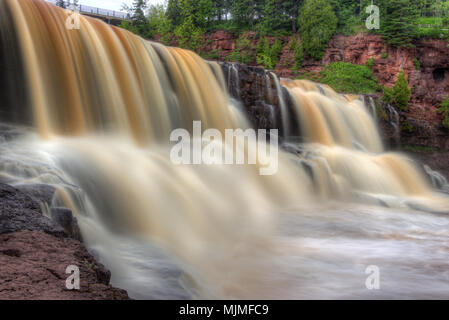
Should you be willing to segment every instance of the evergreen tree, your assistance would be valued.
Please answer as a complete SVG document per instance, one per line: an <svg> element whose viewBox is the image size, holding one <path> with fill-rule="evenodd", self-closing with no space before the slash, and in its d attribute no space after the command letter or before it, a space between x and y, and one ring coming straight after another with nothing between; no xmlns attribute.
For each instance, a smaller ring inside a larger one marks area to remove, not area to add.
<svg viewBox="0 0 449 320"><path fill-rule="evenodd" d="M327 46L328 42L337 29L337 19L330 3L328 0L306 0L300 14L299 21L299 30L302 38L302 42L305 53L311 57L317 59L321 59Z"/></svg>
<svg viewBox="0 0 449 320"><path fill-rule="evenodd" d="M166 13L167 18L171 21L172 25L175 27L181 24L181 0L168 0L167 6Z"/></svg>
<svg viewBox="0 0 449 320"><path fill-rule="evenodd" d="M303 0L284 0L286 1L282 1L282 9L283 9L285 13L285 17L287 21L287 24L290 24L292 34L295 34L297 31L297 23L299 12L300 5L303 3ZM287 29L290 26L286 25Z"/></svg>
<svg viewBox="0 0 449 320"><path fill-rule="evenodd" d="M260 30L263 35L268 34L276 30L280 30L282 27L282 21L283 13L280 0L265 0L265 5L263 13L263 18L261 24Z"/></svg>
<svg viewBox="0 0 449 320"><path fill-rule="evenodd" d="M417 26L416 22L419 16L418 4L419 4L418 0L382 0L380 5L381 11L381 25L380 32L387 43L392 46L399 47L408 47L412 46L412 41L417 37Z"/></svg>
<svg viewBox="0 0 449 320"><path fill-rule="evenodd" d="M145 11L147 8L147 0L134 0L133 4L131 8L131 25L134 29L136 33L144 37L148 37L148 23L147 19L145 15Z"/></svg>
<svg viewBox="0 0 449 320"><path fill-rule="evenodd" d="M151 5L148 11L148 37L153 39L155 35L162 35L161 41L167 44L171 29L171 22L167 17L163 5Z"/></svg>
<svg viewBox="0 0 449 320"><path fill-rule="evenodd" d="M252 0L233 0L232 3L231 12L233 24L239 29L242 30L254 26L255 10L255 2Z"/></svg>
<svg viewBox="0 0 449 320"><path fill-rule="evenodd" d="M408 82L403 71L401 70L398 76L398 78L394 86L393 91L393 100L395 105L402 110L405 110L408 105L410 98L411 90L409 89Z"/></svg>

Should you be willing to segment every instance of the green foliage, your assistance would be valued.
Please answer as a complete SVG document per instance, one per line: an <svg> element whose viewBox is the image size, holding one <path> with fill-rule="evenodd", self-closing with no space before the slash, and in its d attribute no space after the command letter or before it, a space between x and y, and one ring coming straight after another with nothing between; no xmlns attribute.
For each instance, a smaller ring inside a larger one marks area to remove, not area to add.
<svg viewBox="0 0 449 320"><path fill-rule="evenodd" d="M201 52L200 51L200 56L205 59L208 60L219 60L219 52L220 51L214 50L207 53Z"/></svg>
<svg viewBox="0 0 449 320"><path fill-rule="evenodd" d="M186 18L182 24L176 28L174 33L178 39L180 47L192 50L193 51L198 52L200 47L203 34L201 29L194 24L192 16Z"/></svg>
<svg viewBox="0 0 449 320"><path fill-rule="evenodd" d="M282 43L280 39L275 39L275 41L272 47L271 48L271 53L270 51L271 57L271 59L274 66L278 64L279 63L280 55L282 51L283 48Z"/></svg>
<svg viewBox="0 0 449 320"><path fill-rule="evenodd" d="M299 70L302 66L302 65L304 58L304 52L303 47L301 42L296 39L296 37L294 37L291 42L290 45L290 51L293 51L294 53L294 57L295 63L294 68L295 70Z"/></svg>
<svg viewBox="0 0 449 320"><path fill-rule="evenodd" d="M416 23L419 16L418 4L417 1L403 0L381 0L378 5L381 9L380 15L381 21L381 27L380 31L387 44L396 47L411 47L413 41L417 36L417 25Z"/></svg>
<svg viewBox="0 0 449 320"><path fill-rule="evenodd" d="M281 7L280 5L280 1L276 0L265 0L265 4L263 13L264 15L262 20L259 26L259 30L261 35L265 35L270 34L273 30L277 30L281 28L282 24L282 16L280 11Z"/></svg>
<svg viewBox="0 0 449 320"><path fill-rule="evenodd" d="M258 64L264 65L265 68L269 69L273 69L279 62L280 55L283 48L281 40L276 39L271 47L270 47L268 38L264 37L259 40L256 50L256 60Z"/></svg>
<svg viewBox="0 0 449 320"><path fill-rule="evenodd" d="M262 64L267 69L273 69L274 65L271 56L271 52L268 39L265 37L260 39L257 45L257 53L256 60L258 64Z"/></svg>
<svg viewBox="0 0 449 320"><path fill-rule="evenodd" d="M168 18L162 5L151 5L148 11L148 31L147 36L151 39L153 39L155 35L162 35L162 42L168 45L168 42L171 30L171 22Z"/></svg>
<svg viewBox="0 0 449 320"><path fill-rule="evenodd" d="M305 3L302 8L299 18L300 33L305 53L309 56L315 59L321 59L323 56L329 40L336 31L337 27L337 18L329 1L327 0L305 0Z"/></svg>
<svg viewBox="0 0 449 320"><path fill-rule="evenodd" d="M422 153L422 152L426 153L438 151L438 148L434 147L417 145L405 145L402 149L405 151L417 153Z"/></svg>
<svg viewBox="0 0 449 320"><path fill-rule="evenodd" d="M233 52L229 55L226 58L227 61L233 61L242 63L247 64L251 64L255 62L255 57L253 53L254 49L255 50L254 46L251 42L251 41L246 34L243 34L237 39L235 48Z"/></svg>
<svg viewBox="0 0 449 320"><path fill-rule="evenodd" d="M383 59L387 59L388 57L388 53L384 53L386 52L382 53L381 54L381 58Z"/></svg>
<svg viewBox="0 0 449 320"><path fill-rule="evenodd" d="M419 60L415 57L414 56L413 61L414 65L416 70L420 70L421 66Z"/></svg>
<svg viewBox="0 0 449 320"><path fill-rule="evenodd" d="M408 105L410 99L411 91L408 86L408 82L403 71L401 70L398 76L398 78L394 86L393 91L393 104L402 110L405 110Z"/></svg>
<svg viewBox="0 0 449 320"><path fill-rule="evenodd" d="M181 4L182 0L168 0L167 4L166 13L167 17L171 22L173 27L180 25L182 21L181 20L182 17L181 12Z"/></svg>
<svg viewBox="0 0 449 320"><path fill-rule="evenodd" d="M371 69L373 65L374 61L374 58L369 58L366 63L366 66Z"/></svg>
<svg viewBox="0 0 449 320"><path fill-rule="evenodd" d="M437 112L442 114L443 116L443 121L442 123L445 128L449 129L449 97L446 97L441 104L440 108L437 111Z"/></svg>
<svg viewBox="0 0 449 320"><path fill-rule="evenodd" d="M449 34L447 30L443 30L439 27L435 27L427 28L419 28L417 34L417 38L432 39L439 39L448 40L449 38Z"/></svg>
<svg viewBox="0 0 449 320"><path fill-rule="evenodd" d="M381 89L376 79L373 77L372 72L367 66L355 65L350 63L340 62L334 62L324 68L318 81L327 84L338 92L351 93L374 93Z"/></svg>
<svg viewBox="0 0 449 320"><path fill-rule="evenodd" d="M389 104L393 104L394 100L394 89L390 87L384 87L383 90L382 100L386 103Z"/></svg>

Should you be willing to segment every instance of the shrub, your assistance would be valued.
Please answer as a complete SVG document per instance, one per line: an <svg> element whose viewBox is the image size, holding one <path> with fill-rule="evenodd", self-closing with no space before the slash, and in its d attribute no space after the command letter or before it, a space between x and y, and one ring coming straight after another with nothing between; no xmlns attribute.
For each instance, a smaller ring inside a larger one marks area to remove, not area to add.
<svg viewBox="0 0 449 320"><path fill-rule="evenodd" d="M201 57L207 60L219 60L219 54L218 50L214 50L207 53L201 52L200 53Z"/></svg>
<svg viewBox="0 0 449 320"><path fill-rule="evenodd" d="M383 59L387 59L388 57L388 53L385 53L385 52L381 54L381 58Z"/></svg>
<svg viewBox="0 0 449 320"><path fill-rule="evenodd" d="M226 58L227 61L232 61L239 62L245 64L251 64L255 62L255 58L253 53L254 49L254 46L246 34L242 34L236 41L235 50L229 55Z"/></svg>
<svg viewBox="0 0 449 320"><path fill-rule="evenodd" d="M373 65L374 61L374 58L371 58L367 60L366 65L367 67L371 69Z"/></svg>
<svg viewBox="0 0 449 320"><path fill-rule="evenodd" d="M278 39L276 39L272 47L270 49L268 38L264 37L259 40L256 51L257 51L256 60L258 64L262 64L265 68L269 69L273 69L279 62L280 55L282 51L283 47L282 46L282 42Z"/></svg>
<svg viewBox="0 0 449 320"><path fill-rule="evenodd" d="M416 70L420 70L421 66L419 60L415 57L414 56L413 61L414 65Z"/></svg>
<svg viewBox="0 0 449 320"><path fill-rule="evenodd" d="M439 113L442 113L443 117L443 121L442 123L445 128L449 129L449 97L446 97L441 104L440 108L436 111Z"/></svg>
<svg viewBox="0 0 449 320"><path fill-rule="evenodd" d="M257 51L256 60L258 64L260 64L264 65L264 67L268 69L272 69L273 67L273 63L271 59L270 49L268 39L265 37L259 40L257 47Z"/></svg>
<svg viewBox="0 0 449 320"><path fill-rule="evenodd" d="M410 98L411 91L408 86L408 82L403 71L401 70L398 77L393 89L393 101L396 106L402 110L405 110L408 105Z"/></svg>
<svg viewBox="0 0 449 320"><path fill-rule="evenodd" d="M203 34L200 28L195 26L191 17L189 17L179 26L175 30L175 34L179 40L179 47L189 49L193 51L198 52L201 42Z"/></svg>
<svg viewBox="0 0 449 320"><path fill-rule="evenodd" d="M383 90L382 100L386 103L389 104L393 104L394 100L394 89L389 87L384 87Z"/></svg>
<svg viewBox="0 0 449 320"><path fill-rule="evenodd" d="M273 65L274 66L278 64L279 62L280 55L282 51L283 47L282 46L282 42L278 39L276 39L271 49L271 50L270 54Z"/></svg>
<svg viewBox="0 0 449 320"><path fill-rule="evenodd" d="M361 65L355 65L350 63L340 62L334 62L324 68L319 79L317 80L328 85L338 92L351 93L373 93L380 90L381 88L378 83L376 78L373 77L372 72L367 66Z"/></svg>
<svg viewBox="0 0 449 320"><path fill-rule="evenodd" d="M300 28L299 30L301 37L305 53L309 56L317 60L322 58L325 50L330 39L336 31L337 27L337 18L331 5L328 0L306 0L303 6L298 20Z"/></svg>

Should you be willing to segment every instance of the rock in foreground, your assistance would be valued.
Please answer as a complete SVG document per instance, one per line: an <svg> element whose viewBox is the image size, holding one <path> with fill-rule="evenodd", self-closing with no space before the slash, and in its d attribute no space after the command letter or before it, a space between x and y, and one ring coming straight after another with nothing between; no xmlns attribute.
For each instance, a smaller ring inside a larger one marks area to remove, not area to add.
<svg viewBox="0 0 449 320"><path fill-rule="evenodd" d="M72 239L56 237L39 231L31 231L27 230L0 235L0 299L85 300L91 299L112 300L124 300L129 299L126 291L109 286L110 272L98 263L94 259L80 242ZM64 272L69 265L76 265L80 271L80 290L67 290L66 285L66 279L71 275Z"/></svg>

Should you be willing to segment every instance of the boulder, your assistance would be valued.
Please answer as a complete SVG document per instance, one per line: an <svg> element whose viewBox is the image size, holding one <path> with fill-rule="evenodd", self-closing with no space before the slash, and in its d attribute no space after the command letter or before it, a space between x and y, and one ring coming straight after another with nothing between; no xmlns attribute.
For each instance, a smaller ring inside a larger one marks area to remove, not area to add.
<svg viewBox="0 0 449 320"><path fill-rule="evenodd" d="M93 258L79 241L71 239L57 237L38 231L20 231L7 234L0 235L0 264L2 268L0 275L0 299L55 300L129 300L126 290L114 288L110 284L111 273ZM78 266L80 273L80 289L69 290L66 286L66 280L71 274L66 274L67 266Z"/></svg>
<svg viewBox="0 0 449 320"><path fill-rule="evenodd" d="M42 215L40 206L38 202L34 200L26 194L17 189L5 184L0 184L0 234L9 233L24 230L41 231L55 236L62 237L66 236L64 229L55 222L48 218Z"/></svg>

